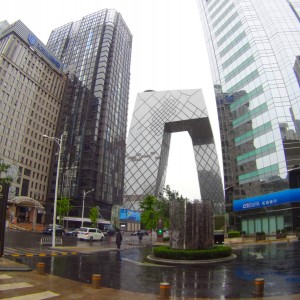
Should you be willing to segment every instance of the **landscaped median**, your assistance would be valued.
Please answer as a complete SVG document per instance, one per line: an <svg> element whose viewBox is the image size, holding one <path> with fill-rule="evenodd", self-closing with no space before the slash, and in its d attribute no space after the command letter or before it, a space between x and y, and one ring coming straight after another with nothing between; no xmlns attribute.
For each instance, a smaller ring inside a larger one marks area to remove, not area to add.
<svg viewBox="0 0 300 300"><path fill-rule="evenodd" d="M231 256L232 252L232 251L231 247L225 246L221 245L223 246L215 246L211 249L205 250L196 250L174 249L169 248L171 247L166 246L162 246L154 247L153 249L153 253L156 257L175 260L194 260L213 259L222 258Z"/></svg>
<svg viewBox="0 0 300 300"><path fill-rule="evenodd" d="M167 246L158 246L153 248L153 254L147 257L149 261L158 263L163 264L173 265L182 264L199 264L212 263L223 262L231 260L237 257L232 254L232 250L230 247L222 245L213 247L212 249L204 250L192 250L176 249L172 249Z"/></svg>

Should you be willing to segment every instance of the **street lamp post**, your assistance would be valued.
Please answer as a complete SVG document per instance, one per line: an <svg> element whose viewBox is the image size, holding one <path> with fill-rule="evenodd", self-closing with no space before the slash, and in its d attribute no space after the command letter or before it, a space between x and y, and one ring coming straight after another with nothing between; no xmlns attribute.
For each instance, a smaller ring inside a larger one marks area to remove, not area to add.
<svg viewBox="0 0 300 300"><path fill-rule="evenodd" d="M57 144L59 147L58 157L57 166L56 180L55 189L54 203L53 214L53 221L52 240L52 247L55 247L56 231L56 220L57 202L58 187L59 173L60 166L61 150L61 146L63 134L60 138L52 137L50 137L46 135L43 135L44 138L48 138L54 140Z"/></svg>
<svg viewBox="0 0 300 300"><path fill-rule="evenodd" d="M85 191L84 189L83 193L83 197L82 212L82 216L81 227L83 227L84 219L83 221L84 216L84 212L85 198L87 194L94 191L94 189L93 189L91 190L90 190L86 192Z"/></svg>

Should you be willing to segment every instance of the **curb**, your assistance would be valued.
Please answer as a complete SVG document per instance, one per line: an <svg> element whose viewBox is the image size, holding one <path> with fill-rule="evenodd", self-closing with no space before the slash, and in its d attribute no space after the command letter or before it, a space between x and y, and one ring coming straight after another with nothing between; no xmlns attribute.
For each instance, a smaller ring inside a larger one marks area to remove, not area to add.
<svg viewBox="0 0 300 300"><path fill-rule="evenodd" d="M194 265L211 264L223 262L227 262L232 260L236 258L237 256L233 254L231 256L223 258L206 260L172 260L160 258L158 258L151 254L147 256L147 260L160 264L173 265Z"/></svg>
<svg viewBox="0 0 300 300"><path fill-rule="evenodd" d="M0 271L31 271L34 270L26 265L6 259L2 257L0 259Z"/></svg>
<svg viewBox="0 0 300 300"><path fill-rule="evenodd" d="M5 271L3 272L12 271L25 271L23 272L27 271L25 272L30 271L34 270L33 269L26 266L0 266L0 271Z"/></svg>

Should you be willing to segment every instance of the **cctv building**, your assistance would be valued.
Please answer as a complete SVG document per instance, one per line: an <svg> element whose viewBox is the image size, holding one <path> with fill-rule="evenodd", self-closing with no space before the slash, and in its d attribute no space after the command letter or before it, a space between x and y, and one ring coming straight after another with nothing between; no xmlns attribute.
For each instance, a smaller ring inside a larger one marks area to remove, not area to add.
<svg viewBox="0 0 300 300"><path fill-rule="evenodd" d="M55 136L58 118L67 78L62 71L61 62L38 38L25 24L19 20L11 24L5 21L0 23L0 136L0 161L10 165L10 171L15 180L10 185L9 197L8 201L9 205L8 213L12 222L16 222L17 218L20 222L29 222L33 227L38 223L43 223L44 219L47 196L47 184L50 174L50 167L53 142L43 138L43 135Z"/></svg>
<svg viewBox="0 0 300 300"><path fill-rule="evenodd" d="M191 137L197 170L200 192L202 201L211 203L215 214L220 214L224 212L224 202L223 187L219 167L218 159L215 147L214 140L208 113L201 89L194 90L150 91L146 91L137 95L134 111L127 141L126 155L124 205L127 209L140 210L139 204L146 195L153 195L158 196L163 193L167 169L168 159L171 137L172 133L177 132L187 131ZM182 174L182 176L189 176L189 174Z"/></svg>
<svg viewBox="0 0 300 300"><path fill-rule="evenodd" d="M300 154L300 99L298 62L300 47L300 1L275 0L269 1L247 0L197 0L205 35L216 92L221 129L226 195L228 210L234 218L233 226L248 234L263 231L270 234L282 229L295 230L300 226L300 201L299 176Z"/></svg>
<svg viewBox="0 0 300 300"><path fill-rule="evenodd" d="M111 9L105 9L89 15L76 22L72 22L53 30L47 43L47 47L62 61L64 70L68 74L69 80L61 110L56 134L59 138L62 134L59 185L58 195L68 197L74 207L70 214L81 217L82 209L83 195L90 191L85 200L85 215L88 215L89 208L98 206L103 217L110 219L111 206L115 204L122 204L123 196L125 150L126 130L128 107L132 36L120 13ZM53 175L49 185L49 200L53 199L55 188L56 162L54 157L52 167Z"/></svg>

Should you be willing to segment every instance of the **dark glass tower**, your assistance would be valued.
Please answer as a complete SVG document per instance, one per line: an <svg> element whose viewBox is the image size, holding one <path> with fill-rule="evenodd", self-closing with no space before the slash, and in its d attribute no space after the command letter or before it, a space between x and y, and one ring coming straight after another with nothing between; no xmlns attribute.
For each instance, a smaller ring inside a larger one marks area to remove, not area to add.
<svg viewBox="0 0 300 300"><path fill-rule="evenodd" d="M58 126L57 136L63 135L61 146L61 166L59 180L58 196L65 196L71 199L71 203L74 207L70 214L76 216L81 216L84 191L91 191L85 199L85 215L88 215L89 207L98 206L103 217L109 218L112 205L117 204L122 204L125 151L126 130L128 106L132 36L120 13L114 10L105 9L85 17L79 21L66 24L52 31L47 46L64 63L64 70L68 73L69 80L61 110ZM56 162L54 157L52 168L53 177L49 184L49 201L54 198Z"/></svg>

